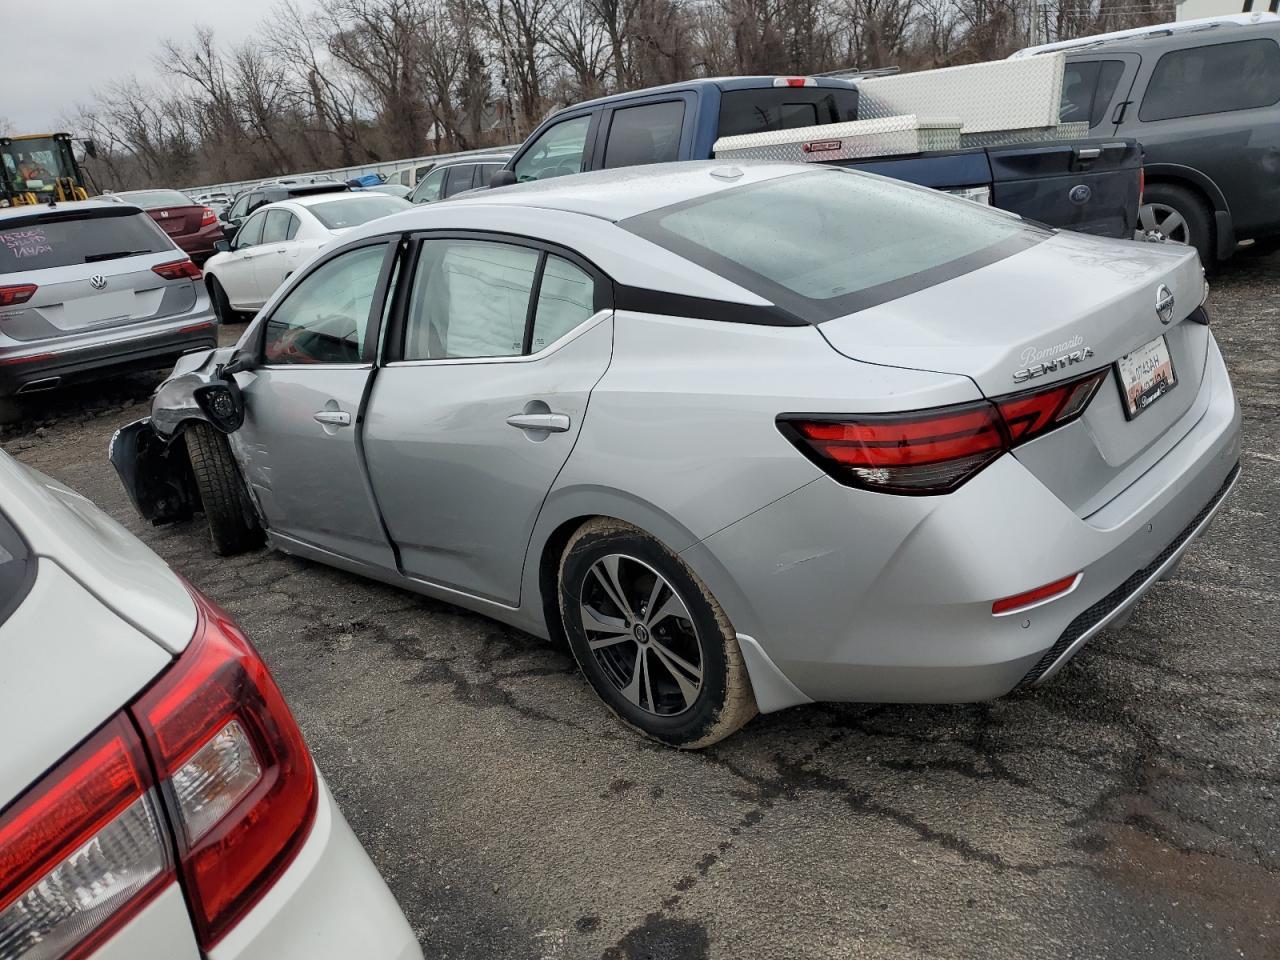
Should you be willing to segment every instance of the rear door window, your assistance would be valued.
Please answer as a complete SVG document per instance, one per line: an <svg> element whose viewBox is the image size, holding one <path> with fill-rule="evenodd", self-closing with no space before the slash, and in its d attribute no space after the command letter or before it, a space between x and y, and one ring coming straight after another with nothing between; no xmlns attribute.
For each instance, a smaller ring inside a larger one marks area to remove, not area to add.
<svg viewBox="0 0 1280 960"><path fill-rule="evenodd" d="M609 168L657 163L678 160L680 137L685 108L683 99L618 109L614 110L610 124L603 166Z"/></svg>
<svg viewBox="0 0 1280 960"><path fill-rule="evenodd" d="M449 168L442 196L446 198L472 188L476 168L474 164L461 164Z"/></svg>
<svg viewBox="0 0 1280 960"><path fill-rule="evenodd" d="M289 221L291 216L288 211L280 209L266 211L262 237L262 243L284 242L289 237Z"/></svg>
<svg viewBox="0 0 1280 960"><path fill-rule="evenodd" d="M856 90L812 87L778 88L769 87L760 89L732 90L722 92L718 137L765 132L857 120L858 95Z"/></svg>
<svg viewBox="0 0 1280 960"><path fill-rule="evenodd" d="M1139 120L1146 122L1271 106L1280 101L1280 47L1271 39L1251 40L1193 47L1164 54L1154 68L1140 107Z"/></svg>
<svg viewBox="0 0 1280 960"><path fill-rule="evenodd" d="M134 256L174 251L173 244L148 215L128 209L70 215L53 212L47 216L26 217L0 222L0 274L99 262Z"/></svg>

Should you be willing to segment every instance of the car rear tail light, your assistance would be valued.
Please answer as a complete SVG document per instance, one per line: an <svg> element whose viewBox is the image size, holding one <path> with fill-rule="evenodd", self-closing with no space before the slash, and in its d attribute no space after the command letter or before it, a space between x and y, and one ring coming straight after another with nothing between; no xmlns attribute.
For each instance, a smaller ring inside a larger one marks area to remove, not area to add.
<svg viewBox="0 0 1280 960"><path fill-rule="evenodd" d="M992 605L992 615L1001 616L1023 611L1042 604L1070 593L1077 587L1082 577L1082 573L1076 573L1056 581L1016 595L997 600Z"/></svg>
<svg viewBox="0 0 1280 960"><path fill-rule="evenodd" d="M968 403L906 413L855 415L783 415L778 418L779 429L803 454L839 482L854 487L901 494L936 495L956 489L1004 453L1079 417L1110 372L1107 368L1071 380L986 401Z"/></svg>
<svg viewBox="0 0 1280 960"><path fill-rule="evenodd" d="M20 284L16 285L0 286L0 307L16 306L29 301L38 289L37 284Z"/></svg>
<svg viewBox="0 0 1280 960"><path fill-rule="evenodd" d="M0 816L0 960L84 957L143 908L173 877L172 860L149 770L136 730L123 716L116 717L57 766Z"/></svg>
<svg viewBox="0 0 1280 960"><path fill-rule="evenodd" d="M157 265L152 267L153 272L168 280L186 279L199 280L202 276L201 270L189 259L185 259Z"/></svg>
<svg viewBox="0 0 1280 960"><path fill-rule="evenodd" d="M264 663L226 613L193 589L198 615L197 633L179 661L131 708L164 786L163 795L177 835L178 865L201 946L208 950L247 912L285 870L306 839L315 815L318 787L312 761L298 727Z"/></svg>
<svg viewBox="0 0 1280 960"><path fill-rule="evenodd" d="M213 225L217 222L217 217L214 211L208 207L204 207L202 213L200 226L202 228Z"/></svg>

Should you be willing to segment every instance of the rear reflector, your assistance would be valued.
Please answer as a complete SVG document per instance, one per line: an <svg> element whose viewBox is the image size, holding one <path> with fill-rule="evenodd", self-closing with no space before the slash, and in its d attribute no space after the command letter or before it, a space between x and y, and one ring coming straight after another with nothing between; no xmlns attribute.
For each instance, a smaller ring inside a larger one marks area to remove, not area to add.
<svg viewBox="0 0 1280 960"><path fill-rule="evenodd" d="M45 361L55 359L57 355L52 353L41 353L39 354L31 354L15 357L0 358L0 365L16 365L26 363Z"/></svg>
<svg viewBox="0 0 1280 960"><path fill-rule="evenodd" d="M0 817L0 956L3 960L83 957L139 912L173 876L170 853L147 766L135 731L124 717L117 717L58 765Z"/></svg>
<svg viewBox="0 0 1280 960"><path fill-rule="evenodd" d="M935 495L956 489L1004 453L1079 417L1109 374L1109 367L1071 380L998 398L907 413L854 415L783 415L778 418L779 429L803 454L844 485L900 494Z"/></svg>
<svg viewBox="0 0 1280 960"><path fill-rule="evenodd" d="M165 795L171 819L178 827L178 865L201 947L209 951L275 882L304 843L314 819L318 790L314 767L298 727L264 663L226 613L193 589L199 618L196 635L179 660L132 708L159 774L173 786Z"/></svg>
<svg viewBox="0 0 1280 960"><path fill-rule="evenodd" d="M210 329L214 326L214 322L208 321L185 326L178 331L180 333L189 333L196 332L201 330Z"/></svg>
<svg viewBox="0 0 1280 960"><path fill-rule="evenodd" d="M773 87L813 87L817 85L816 80L811 77L776 77L773 81Z"/></svg>
<svg viewBox="0 0 1280 960"><path fill-rule="evenodd" d="M1020 612L1042 604L1070 593L1077 587L1082 577L1082 573L1077 573L1029 591L995 601L992 605L992 614L998 616Z"/></svg>
<svg viewBox="0 0 1280 960"><path fill-rule="evenodd" d="M185 259L154 266L152 270L163 278L171 280L184 279L199 280L202 276L201 270L189 259Z"/></svg>
<svg viewBox="0 0 1280 960"><path fill-rule="evenodd" d="M0 286L0 307L15 306L27 302L34 295L38 288L37 284L21 284L17 285Z"/></svg>

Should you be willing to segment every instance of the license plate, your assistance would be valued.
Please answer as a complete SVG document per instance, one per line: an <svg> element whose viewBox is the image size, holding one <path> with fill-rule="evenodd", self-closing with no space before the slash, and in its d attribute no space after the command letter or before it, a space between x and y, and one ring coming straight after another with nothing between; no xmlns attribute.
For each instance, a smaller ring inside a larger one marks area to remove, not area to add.
<svg viewBox="0 0 1280 960"><path fill-rule="evenodd" d="M1163 334L1115 362L1126 418L1133 419L1147 410L1174 387L1177 381L1166 339Z"/></svg>

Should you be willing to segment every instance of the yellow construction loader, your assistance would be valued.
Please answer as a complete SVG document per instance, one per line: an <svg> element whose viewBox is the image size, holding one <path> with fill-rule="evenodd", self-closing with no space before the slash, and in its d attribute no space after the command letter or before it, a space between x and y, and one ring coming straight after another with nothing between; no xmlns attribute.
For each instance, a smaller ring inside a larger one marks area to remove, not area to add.
<svg viewBox="0 0 1280 960"><path fill-rule="evenodd" d="M79 142L89 156L97 155L92 141L75 141L67 132L0 137L0 207L87 199L88 194L82 171L76 158L74 146Z"/></svg>

